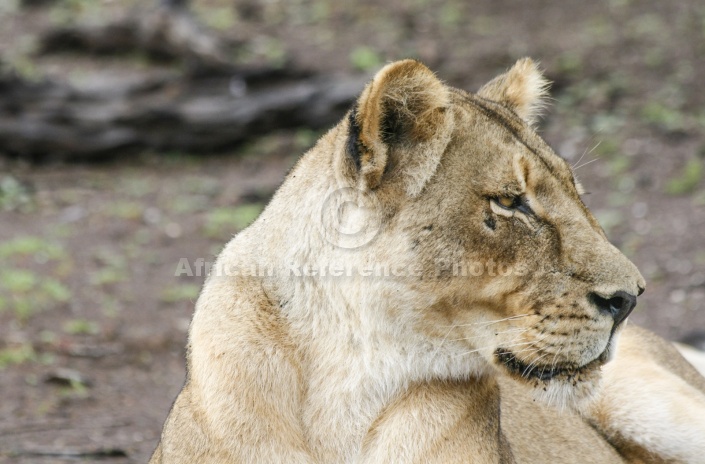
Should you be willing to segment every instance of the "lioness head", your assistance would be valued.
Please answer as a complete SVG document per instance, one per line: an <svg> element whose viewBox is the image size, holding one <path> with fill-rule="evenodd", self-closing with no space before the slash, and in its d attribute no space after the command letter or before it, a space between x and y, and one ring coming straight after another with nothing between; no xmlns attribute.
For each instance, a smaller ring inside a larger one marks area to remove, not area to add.
<svg viewBox="0 0 705 464"><path fill-rule="evenodd" d="M568 163L555 153L531 128L548 84L530 59L523 59L474 94L446 86L421 64L410 60L393 63L382 69L365 89L344 123L322 140L324 151L335 153L329 164L340 184L363 193L376 212L343 212L343 222L377 221L375 236L361 249L339 251L343 259L395 264L397 272L409 271L401 278L386 280L384 294L400 324L411 326L415 334L427 341L427 349L437 354L437 363L451 362L443 356L472 355L525 383L541 395L559 401L586 398L600 378L600 366L612 357L615 338L646 284L635 266L607 240L605 233L581 200L581 190Z"/></svg>

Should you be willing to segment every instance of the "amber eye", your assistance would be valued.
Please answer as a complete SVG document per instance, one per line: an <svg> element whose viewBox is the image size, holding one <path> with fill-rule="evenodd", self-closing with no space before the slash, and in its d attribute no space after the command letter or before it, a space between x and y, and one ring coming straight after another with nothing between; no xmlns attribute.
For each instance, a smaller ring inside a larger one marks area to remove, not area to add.
<svg viewBox="0 0 705 464"><path fill-rule="evenodd" d="M496 199L498 204L505 208L509 209L513 209L517 208L522 204L521 197L517 196L501 196Z"/></svg>

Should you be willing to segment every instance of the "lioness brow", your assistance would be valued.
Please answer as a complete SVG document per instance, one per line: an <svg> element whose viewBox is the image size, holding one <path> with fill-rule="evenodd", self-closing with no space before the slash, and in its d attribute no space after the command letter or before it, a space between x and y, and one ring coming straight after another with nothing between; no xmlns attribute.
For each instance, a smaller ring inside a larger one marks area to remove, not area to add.
<svg viewBox="0 0 705 464"><path fill-rule="evenodd" d="M574 188L575 184L572 173L564 160L554 153L550 153L550 156L556 157L561 162L565 163L566 174L558 172L555 165L549 162L543 152L545 151L532 146L521 133L523 129L516 121L512 121L511 116L518 120L518 116L500 104L469 93L454 89L455 95L459 97L463 102L472 106L488 118L498 124L505 129L530 152L538 159L550 174L560 181Z"/></svg>

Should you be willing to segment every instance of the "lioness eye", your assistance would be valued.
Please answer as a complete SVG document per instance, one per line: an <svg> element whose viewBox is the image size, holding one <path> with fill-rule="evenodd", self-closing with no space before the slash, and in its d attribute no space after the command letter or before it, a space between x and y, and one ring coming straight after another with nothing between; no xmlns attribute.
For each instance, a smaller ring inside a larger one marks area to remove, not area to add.
<svg viewBox="0 0 705 464"><path fill-rule="evenodd" d="M522 202L521 197L517 196L501 196L497 198L497 202L503 207L509 209L515 209L521 206Z"/></svg>

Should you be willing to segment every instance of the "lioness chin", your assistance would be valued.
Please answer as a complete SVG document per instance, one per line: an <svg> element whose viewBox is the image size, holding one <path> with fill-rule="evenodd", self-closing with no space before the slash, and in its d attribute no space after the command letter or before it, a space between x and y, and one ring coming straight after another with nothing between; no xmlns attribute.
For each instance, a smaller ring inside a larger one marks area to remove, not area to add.
<svg viewBox="0 0 705 464"><path fill-rule="evenodd" d="M622 329L646 283L634 265L612 245L584 203L570 167L531 128L548 84L532 62L526 58L473 94L446 86L418 61L390 63L373 78L347 116L303 156L260 217L225 246L199 298L189 335L187 380L168 417L152 463L535 462L622 462L626 459L692 461L705 454L705 381L666 342L636 329ZM642 390L627 374L630 368L645 376ZM600 384L602 366L615 356L616 347L625 352L605 367L605 385ZM651 403L660 405L659 421L648 419ZM685 428L691 432L691 441L669 438ZM533 400L534 396L563 407L563 412ZM685 404L693 414L678 416Z"/></svg>

